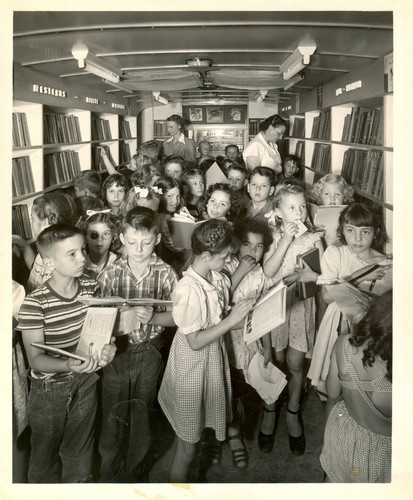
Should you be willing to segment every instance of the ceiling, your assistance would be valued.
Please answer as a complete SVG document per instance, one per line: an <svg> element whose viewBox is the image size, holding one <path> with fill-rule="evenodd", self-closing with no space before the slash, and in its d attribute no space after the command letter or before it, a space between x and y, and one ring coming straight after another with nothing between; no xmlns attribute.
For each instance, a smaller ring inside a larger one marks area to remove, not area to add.
<svg viewBox="0 0 413 500"><path fill-rule="evenodd" d="M268 90L265 102L280 102L352 70L360 68L393 51L393 17L391 12L285 12L138 12L38 12L14 12L14 61L21 65L57 75L69 81L86 85L122 96L135 98L139 103L150 105L154 99L151 91L158 91L171 102L217 101L221 100L242 102L255 99L258 90ZM99 77L80 69L71 51L75 43L82 43L102 60L118 68L123 90L106 83ZM299 44L315 43L316 49L304 71L305 78L289 90L283 90L286 84L279 71L280 66ZM204 69L188 68L186 60L195 57L211 59L212 65Z"/></svg>

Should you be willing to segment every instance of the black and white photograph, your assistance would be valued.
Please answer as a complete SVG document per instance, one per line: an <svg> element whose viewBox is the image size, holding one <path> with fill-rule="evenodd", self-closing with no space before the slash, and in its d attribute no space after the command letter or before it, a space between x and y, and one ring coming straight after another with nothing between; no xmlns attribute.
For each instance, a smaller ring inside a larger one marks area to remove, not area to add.
<svg viewBox="0 0 413 500"><path fill-rule="evenodd" d="M12 224L3 231L11 240L12 297L12 324L4 327L7 340L12 332L12 365L7 341L4 378L9 385L10 402L3 412L9 427L5 498L28 497L34 485L88 484L74 491L72 499L108 489L160 500L206 493L205 485L216 486L207 496L247 495L307 494L302 487L313 484L326 496L326 484L386 485L397 498L408 498L401 485L408 480L411 434L403 440L403 381L412 378L401 371L409 366L408 319L401 320L410 292L402 292L412 272L397 270L409 262L410 223L400 234L401 219L393 216L401 205L408 223L412 182L406 150L411 97L403 93L412 78L409 59L413 44L408 36L399 50L409 15L399 6L370 4L365 10L352 5L346 10L244 10L232 4L227 10L190 6L185 10L135 10L128 2L123 10L34 10L16 5L4 34L9 43L10 75L3 143L13 158L4 183ZM388 498L389 490L377 490L377 498Z"/></svg>

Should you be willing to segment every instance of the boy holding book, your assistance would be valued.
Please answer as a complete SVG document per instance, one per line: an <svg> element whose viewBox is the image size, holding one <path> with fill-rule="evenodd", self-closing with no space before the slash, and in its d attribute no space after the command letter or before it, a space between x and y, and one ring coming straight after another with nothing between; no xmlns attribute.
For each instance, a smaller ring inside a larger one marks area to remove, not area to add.
<svg viewBox="0 0 413 500"><path fill-rule="evenodd" d="M75 482L89 482L91 477L94 437L94 427L97 404L96 383L99 377L93 372L112 361L116 350L115 345L105 345L98 360L90 356L84 361L48 354L30 344L36 342L60 348L72 353L76 350L87 309L78 299L94 295L97 286L96 281L82 277L85 261L83 236L80 229L71 225L62 223L49 226L40 233L37 239L37 246L44 263L51 273L50 279L26 297L20 309L18 327L21 331L31 371L31 388L29 398L29 423L32 431L31 438L32 450L28 474L29 482L38 483Z"/></svg>
<svg viewBox="0 0 413 500"><path fill-rule="evenodd" d="M143 479L142 462L151 444L150 413L157 394L157 386L162 368L162 363L160 335L165 327L174 326L171 311L155 312L152 307L140 306L129 309L135 314L135 330L119 338L117 354L112 363L104 368L102 380L102 431L99 444L99 450L102 459L101 482L135 482ZM135 207L127 213L122 223L120 238L124 246L126 255L104 269L97 278L104 296L120 296L127 299L136 298L149 298L169 300L177 282L177 276L172 267L165 263L153 252L161 237L157 225L156 213L145 207Z"/></svg>

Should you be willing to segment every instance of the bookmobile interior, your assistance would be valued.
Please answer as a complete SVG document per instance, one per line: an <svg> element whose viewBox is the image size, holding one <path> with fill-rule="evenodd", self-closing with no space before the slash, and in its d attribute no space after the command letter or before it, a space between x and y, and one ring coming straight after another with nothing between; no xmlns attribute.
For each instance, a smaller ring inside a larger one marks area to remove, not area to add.
<svg viewBox="0 0 413 500"><path fill-rule="evenodd" d="M258 131L260 121L277 113L290 124L286 136L279 144L281 155L296 154L305 166L303 179L309 187L325 173L340 174L356 187L355 199L382 211L390 240L385 251L392 254L393 200L393 18L391 12L252 12L69 12L15 11L13 37L13 194L12 199L13 231L33 243L29 220L33 200L41 194L58 189L69 189L78 170L92 169L104 175L106 171L100 162L97 146L103 146L116 165L126 163L144 141L167 139L166 118L174 114L182 115L186 123L186 134L197 143L206 138L212 143L214 156L224 153L225 144L237 144L241 152ZM314 432L319 434L319 447L304 455L300 475L288 461L283 465L279 455L265 458L272 468L257 457L255 465L243 472L226 475L225 466L210 482L322 482L322 472L316 459L322 443L322 433L314 423ZM56 156L63 162L64 168L55 167Z"/></svg>

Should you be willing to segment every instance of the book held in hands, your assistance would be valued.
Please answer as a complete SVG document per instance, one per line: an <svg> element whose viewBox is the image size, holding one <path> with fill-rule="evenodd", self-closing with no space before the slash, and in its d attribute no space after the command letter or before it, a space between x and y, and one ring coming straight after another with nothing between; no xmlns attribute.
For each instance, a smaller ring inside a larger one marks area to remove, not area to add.
<svg viewBox="0 0 413 500"><path fill-rule="evenodd" d="M103 346L110 343L111 338L115 323L118 311L117 307L89 307L87 311L77 347L75 353L72 353L60 348L36 342L33 342L31 345L50 353L53 354L85 361L89 356L93 356L96 360L100 357Z"/></svg>
<svg viewBox="0 0 413 500"><path fill-rule="evenodd" d="M272 330L285 322L286 318L286 293L287 287L281 279L278 283L264 294L250 311L245 320L244 326L243 339L248 345L257 340Z"/></svg>

